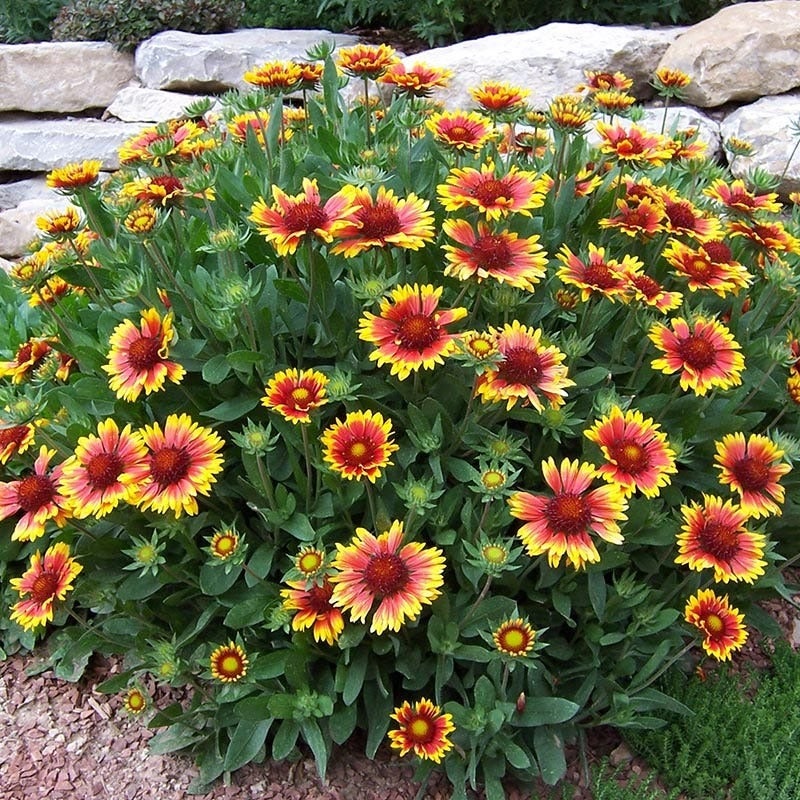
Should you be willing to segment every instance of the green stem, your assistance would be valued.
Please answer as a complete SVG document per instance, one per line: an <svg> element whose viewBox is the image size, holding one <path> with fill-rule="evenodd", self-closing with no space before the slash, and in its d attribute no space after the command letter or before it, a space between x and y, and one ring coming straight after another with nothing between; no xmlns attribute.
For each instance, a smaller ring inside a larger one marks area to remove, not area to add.
<svg viewBox="0 0 800 800"><path fill-rule="evenodd" d="M478 606L487 595L492 585L493 578L490 574L486 580L482 589L478 596L462 619L462 625L467 622L474 613Z"/></svg>
<svg viewBox="0 0 800 800"><path fill-rule="evenodd" d="M308 434L306 426L301 421L301 431L304 453L306 472L306 501L305 505L306 515L308 515L312 505L311 500L313 489L312 490L313 483L312 466Z"/></svg>
<svg viewBox="0 0 800 800"><path fill-rule="evenodd" d="M375 500L371 484L367 479L364 483L365 488L372 521L372 527L376 534L378 533L377 528L377 516Z"/></svg>

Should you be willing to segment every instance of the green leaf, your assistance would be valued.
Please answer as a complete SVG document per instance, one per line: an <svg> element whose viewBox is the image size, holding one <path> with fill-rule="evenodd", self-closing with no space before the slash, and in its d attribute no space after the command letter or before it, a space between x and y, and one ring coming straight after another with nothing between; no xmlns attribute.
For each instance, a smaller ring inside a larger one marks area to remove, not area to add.
<svg viewBox="0 0 800 800"><path fill-rule="evenodd" d="M332 740L337 744L341 745L349 739L356 727L358 715L357 704L352 704L354 705L339 707L328 720L328 729Z"/></svg>
<svg viewBox="0 0 800 800"><path fill-rule="evenodd" d="M329 752L329 746L316 720L308 719L301 722L301 731L306 742L314 755L315 761L320 779L324 780L327 767Z"/></svg>
<svg viewBox="0 0 800 800"><path fill-rule="evenodd" d="M286 649L272 652L259 656L252 664L249 669L249 676L256 680L268 680L274 678L280 677L284 674L288 652Z"/></svg>
<svg viewBox="0 0 800 800"><path fill-rule="evenodd" d="M263 720L271 720L272 718L269 709L269 696L263 694L256 696L252 696L244 698L235 704L235 712L240 719L253 722Z"/></svg>
<svg viewBox="0 0 800 800"><path fill-rule="evenodd" d="M200 734L193 729L179 723L171 725L167 730L158 733L149 740L148 745L149 752L159 755L171 753L188 747L194 744L202 738Z"/></svg>
<svg viewBox="0 0 800 800"><path fill-rule="evenodd" d="M272 719L266 719L254 722L242 719L237 725L224 758L224 769L229 772L237 769L253 760L264 746L267 734L272 723Z"/></svg>
<svg viewBox="0 0 800 800"><path fill-rule="evenodd" d="M142 576L137 574L128 576L119 586L116 591L117 599L122 601L135 600L141 600L149 597L161 588L162 584L158 577L150 574Z"/></svg>
<svg viewBox="0 0 800 800"><path fill-rule="evenodd" d="M236 567L228 573L224 568L211 564L204 564L201 568L199 576L200 589L204 594L210 596L217 596L222 594L233 586L241 572L241 567Z"/></svg>
<svg viewBox="0 0 800 800"><path fill-rule="evenodd" d="M251 596L246 596L244 600L240 600L233 606L224 618L224 625L234 629L239 629L263 622L265 618L265 611L269 601L262 593L257 593Z"/></svg>
<svg viewBox="0 0 800 800"><path fill-rule="evenodd" d="M366 753L369 758L374 758L378 748L383 742L391 722L390 715L393 711L394 704L392 692L385 694L377 680L365 683L363 695L368 721L368 736L366 748Z"/></svg>
<svg viewBox="0 0 800 800"><path fill-rule="evenodd" d="M297 723L291 719L283 719L280 724L275 735L272 746L272 758L279 761L289 756L295 746L300 729Z"/></svg>
<svg viewBox="0 0 800 800"><path fill-rule="evenodd" d="M252 395L245 395L225 401L206 411L199 412L203 415L215 420L227 422L236 420L244 416L255 408L258 404L260 398Z"/></svg>
<svg viewBox="0 0 800 800"><path fill-rule="evenodd" d="M540 727L534 731L534 747L542 778L546 784L551 786L556 784L564 775L566 771L566 762L563 741L557 732L547 727Z"/></svg>
<svg viewBox="0 0 800 800"><path fill-rule="evenodd" d="M588 591L591 604L595 614L598 620L602 621L604 616L607 593L607 587L604 573L600 571L590 571L588 574Z"/></svg>
<svg viewBox="0 0 800 800"><path fill-rule="evenodd" d="M204 363L202 371L203 380L208 384L212 385L216 385L220 383L230 374L231 366L228 362L226 354L220 354L212 357Z"/></svg>
<svg viewBox="0 0 800 800"><path fill-rule="evenodd" d="M275 693L270 696L269 701L269 710L274 717L281 719L288 719L292 718L297 707L295 695L286 693Z"/></svg>
<svg viewBox="0 0 800 800"><path fill-rule="evenodd" d="M95 687L100 693L107 694L115 694L127 688L134 674L134 670L126 670L99 684Z"/></svg>
<svg viewBox="0 0 800 800"><path fill-rule="evenodd" d="M283 279L276 279L274 282L275 287L279 294L302 303L306 303L308 299L307 291L295 280Z"/></svg>
<svg viewBox="0 0 800 800"><path fill-rule="evenodd" d="M528 769L531 765L531 759L528 753L518 745L510 741L505 741L502 748L506 759L510 765L518 769Z"/></svg>
<svg viewBox="0 0 800 800"><path fill-rule="evenodd" d="M296 511L290 518L281 524L281 529L286 531L301 541L308 542L314 541L317 537L317 532L311 524L306 516Z"/></svg>
<svg viewBox="0 0 800 800"><path fill-rule="evenodd" d="M557 724L565 722L572 718L581 708L578 704L564 698L550 697L528 698L525 710L518 716L511 719L513 724L522 727L530 727Z"/></svg>
<svg viewBox="0 0 800 800"><path fill-rule="evenodd" d="M345 705L349 706L358 698L361 693L368 665L368 660L369 652L365 649L357 651L348 668L344 686L342 693L342 699Z"/></svg>

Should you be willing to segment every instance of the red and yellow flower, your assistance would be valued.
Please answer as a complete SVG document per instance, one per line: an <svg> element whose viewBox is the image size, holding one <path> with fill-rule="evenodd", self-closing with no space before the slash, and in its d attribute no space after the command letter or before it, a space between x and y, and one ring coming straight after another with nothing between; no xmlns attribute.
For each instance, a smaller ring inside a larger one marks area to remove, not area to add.
<svg viewBox="0 0 800 800"><path fill-rule="evenodd" d="M494 644L499 652L512 657L526 656L533 648L535 641L535 632L527 621L520 618L505 620L493 632L492 636Z"/></svg>
<svg viewBox="0 0 800 800"><path fill-rule="evenodd" d="M545 251L539 243L539 235L521 239L517 233L509 231L493 231L484 221L478 221L476 230L466 219L446 219L442 227L445 234L462 246L443 245L448 263L443 273L448 276L454 275L462 280L475 279L478 283L488 278L525 290L532 290L535 284L544 278L548 261Z"/></svg>
<svg viewBox="0 0 800 800"><path fill-rule="evenodd" d="M630 202L623 197L616 201L617 211L613 216L599 220L599 227L606 229L613 228L631 237L639 236L648 239L665 228L662 223L663 217L663 209L651 198L645 197L637 202Z"/></svg>
<svg viewBox="0 0 800 800"><path fill-rule="evenodd" d="M750 284L752 277L743 265L734 260L730 250L724 242L713 240L703 243L695 249L673 238L663 252L663 256L674 269L676 274L688 279L688 288L693 292L699 289L709 289L721 297L725 297L729 293L736 293Z"/></svg>
<svg viewBox="0 0 800 800"><path fill-rule="evenodd" d="M395 50L387 44L373 45L359 44L352 47L340 48L337 52L337 66L347 74L353 77L376 80L384 74L395 64L399 61Z"/></svg>
<svg viewBox="0 0 800 800"><path fill-rule="evenodd" d="M759 249L769 260L775 260L780 253L800 254L800 241L787 231L783 223L777 221L731 220L728 226L728 235L732 237L744 237Z"/></svg>
<svg viewBox="0 0 800 800"><path fill-rule="evenodd" d="M661 166L670 158L671 152L667 149L663 136L653 134L636 125L632 125L627 129L619 123L613 125L601 121L596 124L596 129L601 138L599 145L600 151L622 163L633 164L640 168L651 166Z"/></svg>
<svg viewBox="0 0 800 800"><path fill-rule="evenodd" d="M428 97L435 89L446 87L453 74L451 70L426 64L422 62L416 62L407 68L402 62L397 62L389 67L379 80L380 83L392 86L402 93L416 97Z"/></svg>
<svg viewBox="0 0 800 800"><path fill-rule="evenodd" d="M161 316L155 308L140 311L141 320L139 329L131 320L125 320L116 327L109 340L111 347L108 356L108 363L102 367L110 376L109 385L119 398L133 403L144 390L147 395L162 389L166 380L179 384L185 374L185 369L178 363L168 360L169 348L176 337L173 327L171 312Z"/></svg>
<svg viewBox="0 0 800 800"><path fill-rule="evenodd" d="M391 374L402 380L421 368L432 369L454 351L457 334L447 333L447 326L467 316L467 309L461 307L447 310L437 310L443 288L430 285L400 285L392 291L390 296L382 300L379 316L367 311L359 322L359 338L378 346L369 356L380 365L391 364Z"/></svg>
<svg viewBox="0 0 800 800"><path fill-rule="evenodd" d="M441 712L440 707L424 698L412 705L406 701L390 715L401 726L396 730L389 731L388 735L391 741L391 747L399 751L402 757L412 750L420 758L433 761L438 764L446 753L452 748L453 744L448 737L455 729L451 714Z"/></svg>
<svg viewBox="0 0 800 800"><path fill-rule="evenodd" d="M390 419L385 420L380 413L368 410L348 413L344 421L338 420L323 432L321 439L324 448L323 459L342 477L348 479L360 479L365 477L373 483L380 477L384 468L392 463L389 456L400 448L391 440L392 432L392 423Z"/></svg>
<svg viewBox="0 0 800 800"><path fill-rule="evenodd" d="M581 97L577 95L566 94L553 98L548 107L548 118L552 127L562 132L575 134L583 132L586 125L592 118L594 114L592 107Z"/></svg>
<svg viewBox="0 0 800 800"><path fill-rule="evenodd" d="M742 508L717 496L703 494L702 505L693 501L681 507L683 525L677 539L679 553L674 563L686 564L693 570L714 569L714 582L743 581L753 583L764 571L766 564L764 560L765 537L747 530L745 526L750 515Z"/></svg>
<svg viewBox="0 0 800 800"><path fill-rule="evenodd" d="M131 687L126 692L123 699L123 708L130 714L137 715L143 712L147 707L147 699L143 692L137 687Z"/></svg>
<svg viewBox="0 0 800 800"><path fill-rule="evenodd" d="M470 88L469 93L482 109L491 114L520 112L525 110L526 99L529 95L530 91L510 84L506 82L485 80L477 87Z"/></svg>
<svg viewBox="0 0 800 800"><path fill-rule="evenodd" d="M719 219L707 215L688 200L680 197L674 196L672 192L663 192L664 227L669 233L685 235L701 242L720 238L722 233L722 227Z"/></svg>
<svg viewBox="0 0 800 800"><path fill-rule="evenodd" d="M720 178L715 180L703 190L703 194L715 200L731 210L750 216L759 211L774 213L780 213L782 206L775 192L757 195L747 189L745 181L741 179L735 179L730 185Z"/></svg>
<svg viewBox="0 0 800 800"><path fill-rule="evenodd" d="M97 424L97 433L79 439L73 455L63 463L59 488L69 501L73 516L80 519L90 516L102 517L114 510L121 501L129 501L135 489L131 484L130 473L143 467L147 452L139 434L126 425L121 432L113 419L106 419Z"/></svg>
<svg viewBox="0 0 800 800"><path fill-rule="evenodd" d="M243 78L245 82L263 89L269 92L275 92L283 94L288 93L299 87L302 76L302 71L299 65L292 61L275 60L261 64L245 72Z"/></svg>
<svg viewBox="0 0 800 800"><path fill-rule="evenodd" d="M619 523L626 519L627 502L619 486L610 484L591 489L592 482L599 474L593 465L565 458L558 467L552 457L542 463L542 474L551 491L549 496L518 491L508 499L511 516L526 522L517 532L529 555L536 556L546 553L551 567L558 567L563 556L575 569L581 569L587 563L600 562L600 556L591 533L612 544L621 544L623 540Z"/></svg>
<svg viewBox="0 0 800 800"><path fill-rule="evenodd" d="M81 218L78 209L73 206L69 206L61 210L52 211L40 216L36 220L36 226L47 235L55 239L69 238L78 229L81 224Z"/></svg>
<svg viewBox="0 0 800 800"><path fill-rule="evenodd" d="M238 533L234 527L227 527L222 529L215 531L210 540L208 551L213 558L221 562L226 561L236 555L241 541Z"/></svg>
<svg viewBox="0 0 800 800"><path fill-rule="evenodd" d="M103 163L99 160L86 160L82 162L73 162L62 167L51 170L46 176L46 183L49 188L64 191L72 191L93 184L97 179Z"/></svg>
<svg viewBox="0 0 800 800"><path fill-rule="evenodd" d="M299 370L294 367L275 373L265 388L265 395L261 400L262 405L279 413L286 419L294 423L311 423L310 412L327 403L326 388L329 379L322 373L313 369Z"/></svg>
<svg viewBox="0 0 800 800"><path fill-rule="evenodd" d="M290 588L281 590L283 608L288 611L295 611L292 621L293 630L300 631L311 628L316 642L323 641L330 645L335 643L344 628L344 618L340 609L332 605L333 585L326 575L320 584L303 580L286 582Z"/></svg>
<svg viewBox="0 0 800 800"><path fill-rule="evenodd" d="M376 536L363 528L356 528L356 534L349 545L338 544L333 566L336 571L330 578L334 586L331 603L348 611L353 622L364 621L372 608L376 604L370 627L371 632L380 634L388 629L397 632L406 621L414 621L421 615L423 605L428 605L440 595L445 561L441 550L415 542L403 543L403 523L395 520L388 531Z"/></svg>
<svg viewBox="0 0 800 800"><path fill-rule="evenodd" d="M425 123L436 141L458 151L476 151L493 138L495 133L492 123L488 118L475 112L453 111L445 111L431 116Z"/></svg>
<svg viewBox="0 0 800 800"><path fill-rule="evenodd" d="M491 329L501 358L498 363L490 365L478 378L476 390L483 402L505 401L509 410L521 399L528 402L539 411L545 410L543 399L553 408L564 404L567 388L575 384L567 375L567 368L563 363L566 357L556 346L542 344L543 330L530 328L515 320L498 331Z"/></svg>
<svg viewBox="0 0 800 800"><path fill-rule="evenodd" d="M210 668L212 676L223 683L237 682L246 675L249 663L245 650L230 640L226 645L219 646L212 653L210 657Z"/></svg>
<svg viewBox="0 0 800 800"><path fill-rule="evenodd" d="M13 456L24 453L34 442L35 434L35 429L33 424L27 423L16 425L0 421L0 464L6 464Z"/></svg>
<svg viewBox="0 0 800 800"><path fill-rule="evenodd" d="M680 292L666 290L660 283L650 276L637 272L630 275L628 279L628 289L633 299L642 302L664 314L680 306L684 299Z"/></svg>
<svg viewBox="0 0 800 800"><path fill-rule="evenodd" d="M191 515L198 514L197 495L209 495L217 474L223 469L223 459L219 452L225 443L211 428L201 427L186 414L173 414L168 416L163 431L158 422L145 426L139 433L148 451L143 463L132 468L129 473L130 482L134 489L130 501L143 510L153 510L160 513L166 513L171 510L177 519L184 512Z"/></svg>
<svg viewBox="0 0 800 800"><path fill-rule="evenodd" d="M684 612L684 619L698 629L703 635L702 647L707 654L720 661L730 660L732 652L741 648L747 639L748 633L743 623L744 617L736 608L730 606L727 594L719 598L712 589L700 590L687 601Z"/></svg>
<svg viewBox="0 0 800 800"><path fill-rule="evenodd" d="M166 207L178 204L183 198L189 194L180 179L172 175L157 175L137 178L124 184L120 190L120 197L134 199L140 202L155 206L161 206ZM213 199L213 195L207 199Z"/></svg>
<svg viewBox="0 0 800 800"><path fill-rule="evenodd" d="M582 301L586 301L596 293L612 301L626 297L630 275L639 271L643 265L635 256L625 255L621 261L605 258L605 248L589 243L588 248L588 259L582 260L565 244L556 256L563 265L557 272L558 277L566 284L580 288Z"/></svg>
<svg viewBox="0 0 800 800"><path fill-rule="evenodd" d="M47 549L44 553L37 552L32 555L29 568L20 578L11 578L10 585L19 594L21 599L12 606L10 619L18 623L26 630L32 630L53 620L55 602L64 600L68 592L73 589L73 581L83 568L81 564L71 557L69 545L60 541Z"/></svg>
<svg viewBox="0 0 800 800"><path fill-rule="evenodd" d="M633 80L623 73L618 71L613 73L602 71L583 70L587 82L578 86L574 91L579 92L585 91L592 93L603 90L610 90L625 91L629 89L633 86Z"/></svg>
<svg viewBox="0 0 800 800"><path fill-rule="evenodd" d="M52 338L33 338L24 343L17 349L14 359L4 362L0 362L0 377L10 377L15 384L21 383L29 377L52 350L51 343L56 341Z"/></svg>
<svg viewBox="0 0 800 800"><path fill-rule="evenodd" d="M697 394L703 396L712 388L727 389L740 384L744 361L739 345L725 326L711 318L698 317L692 324L681 318L674 318L670 321L671 329L662 323L655 323L647 334L664 356L652 361L652 368L667 374L680 373L680 385L683 390L691 389Z"/></svg>
<svg viewBox="0 0 800 800"><path fill-rule="evenodd" d="M769 437L759 434L751 434L746 441L743 432L726 434L721 441L716 443L715 467L720 470L719 481L739 494L742 510L750 516L757 518L781 514L781 505L784 501L785 491L779 482L781 477L791 471L791 465L783 461L784 453Z"/></svg>
<svg viewBox="0 0 800 800"><path fill-rule="evenodd" d="M648 497L655 497L671 480L670 475L676 473L675 453L669 445L666 435L652 419L644 417L640 411L633 409L623 412L618 406L614 406L609 413L584 432L586 437L599 446L607 463L598 468L598 473L621 489L624 496L629 498L637 489Z"/></svg>

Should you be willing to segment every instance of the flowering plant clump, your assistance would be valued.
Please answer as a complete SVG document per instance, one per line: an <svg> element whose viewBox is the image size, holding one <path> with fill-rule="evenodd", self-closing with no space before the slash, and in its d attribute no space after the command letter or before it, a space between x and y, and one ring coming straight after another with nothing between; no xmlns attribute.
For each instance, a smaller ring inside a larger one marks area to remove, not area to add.
<svg viewBox="0 0 800 800"><path fill-rule="evenodd" d="M420 781L439 766L462 798L470 785L500 799L505 779L558 781L565 772L564 744L595 724L653 727L677 704L653 685L670 665L735 657L752 625L771 631L758 600L787 590L782 571L798 548L800 434L800 211L783 205L762 174L738 181L707 157L695 131L642 129L625 75L589 72L585 86L534 110L523 87L484 81L467 111L443 111L429 96L451 76L425 64L401 69L391 48L361 46L333 54L322 46L303 63L269 63L247 73L252 90L224 96L220 114L196 104L184 117L146 129L120 148L122 169L102 180L97 162L67 165L47 178L73 205L39 220L43 237L1 284L6 311L0 367L0 563L3 647L32 647L43 637L58 674L76 679L93 651L123 654L125 670L104 684L132 714L146 708L161 752L191 747L200 767L197 788L248 762L309 747L323 775L334 747L362 729L369 755L385 743L417 763ZM192 689L192 702L160 709L138 689L148 680ZM681 76L665 71L656 81L667 97L678 96Z"/></svg>

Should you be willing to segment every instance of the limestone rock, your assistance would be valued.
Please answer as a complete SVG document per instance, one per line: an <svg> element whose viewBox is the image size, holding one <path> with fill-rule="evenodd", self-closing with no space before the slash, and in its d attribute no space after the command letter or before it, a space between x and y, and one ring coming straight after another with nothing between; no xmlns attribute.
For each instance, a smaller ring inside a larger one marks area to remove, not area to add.
<svg viewBox="0 0 800 800"><path fill-rule="evenodd" d="M204 95L177 93L131 86L123 88L114 99L110 106L106 110L104 117L114 117L123 121L157 123L182 116L187 105L204 98Z"/></svg>
<svg viewBox="0 0 800 800"><path fill-rule="evenodd" d="M118 91L134 78L132 55L120 53L110 43L94 42L64 42L11 45L0 45L0 111L17 110L32 112L49 112L66 113L104 107L113 100Z"/></svg>
<svg viewBox="0 0 800 800"><path fill-rule="evenodd" d="M320 30L247 29L229 33L203 35L176 31L163 32L140 44L135 53L136 74L144 87L148 88L195 92L218 92L246 85L242 77L245 71L266 61L304 58L308 48L322 41L334 41L337 46L349 46L358 43L357 37Z"/></svg>
<svg viewBox="0 0 800 800"><path fill-rule="evenodd" d="M41 119L16 116L0 117L0 170L42 172L72 162L90 159L99 159L104 169L115 169L119 167L118 148L125 140L141 131L142 125L133 123L105 122L93 119Z"/></svg>
<svg viewBox="0 0 800 800"><path fill-rule="evenodd" d="M67 197L59 196L55 200L41 199L31 199L21 202L16 208L0 211L0 256L9 257L18 257L28 253L28 244L41 233L35 223L38 217L50 211L66 208L70 203Z"/></svg>
<svg viewBox="0 0 800 800"><path fill-rule="evenodd" d="M474 107L474 102L468 92L469 88L478 86L483 80L499 80L530 90L529 103L539 108L556 95L571 92L586 79L583 70L622 71L634 80L634 90L638 97L650 95L648 82L667 48L684 28L674 28L653 30L628 26L601 26L593 24L552 23L534 30L494 35L422 52L404 59L407 65L420 62L453 70L450 86L434 95L449 109Z"/></svg>
<svg viewBox="0 0 800 800"><path fill-rule="evenodd" d="M64 197L46 185L46 180L44 176L38 176L32 178L20 180L0 185L0 210L13 209L25 201L37 199L42 200L48 200L56 204Z"/></svg>
<svg viewBox="0 0 800 800"><path fill-rule="evenodd" d="M724 119L721 124L721 133L724 141L733 135L754 145L754 154L747 158L740 156L732 160L731 169L736 177L743 177L752 169L759 167L776 178L781 177L779 192L784 195L800 189L800 153L795 153L791 161L789 161L798 139L792 128L800 119L800 94L792 94L761 98L756 102L739 108Z"/></svg>
<svg viewBox="0 0 800 800"><path fill-rule="evenodd" d="M686 89L685 99L688 104L704 107L714 107L730 101L750 101L759 97L786 92L800 85L800 61L797 56L800 46L800 4L794 0L768 0L764 2L747 2L726 7L710 18L691 27L668 48L661 61L661 66L678 69L688 74L694 80Z"/></svg>

